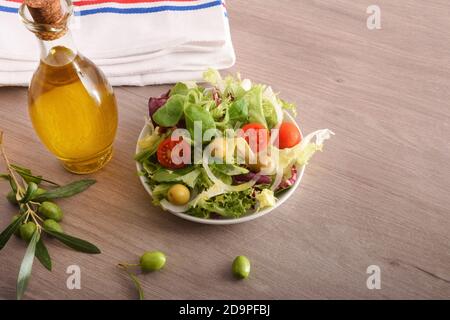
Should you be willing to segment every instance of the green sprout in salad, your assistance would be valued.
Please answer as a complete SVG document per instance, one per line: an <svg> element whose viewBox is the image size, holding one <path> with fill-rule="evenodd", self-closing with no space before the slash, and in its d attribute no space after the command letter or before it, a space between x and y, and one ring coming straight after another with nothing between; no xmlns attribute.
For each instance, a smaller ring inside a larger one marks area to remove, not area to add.
<svg viewBox="0 0 450 320"><path fill-rule="evenodd" d="M242 79L239 75L222 78L218 71L211 69L203 74L208 89L193 82L178 82L170 91L158 98L149 98L149 119L147 123L147 134L138 142L139 150L135 157L142 167L140 174L144 176L152 191L153 203L167 210L183 213L202 218L226 218L233 219L275 206L277 200L276 196L294 185L302 168L306 165L316 151L321 151L325 140L329 139L334 133L328 129L317 130L303 137L298 127L286 116L289 111L295 116L295 106L280 99L270 86L254 84L249 79Z"/></svg>

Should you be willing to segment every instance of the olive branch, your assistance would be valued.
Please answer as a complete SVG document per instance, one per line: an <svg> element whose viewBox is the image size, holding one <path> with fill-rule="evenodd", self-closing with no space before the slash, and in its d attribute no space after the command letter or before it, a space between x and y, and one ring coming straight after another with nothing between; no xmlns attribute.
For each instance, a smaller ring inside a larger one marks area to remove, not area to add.
<svg viewBox="0 0 450 320"><path fill-rule="evenodd" d="M11 188L10 192L6 196L9 202L18 208L18 214L14 215L10 224L0 234L0 249L1 251L14 233L29 244L21 264L18 276L16 294L18 300L23 297L30 278L35 256L48 271L52 271L52 261L42 236L43 232L55 238L67 246L77 251L92 254L97 254L101 251L94 245L84 240L65 234L59 223L62 219L63 213L60 207L51 200L70 197L84 191L97 181L89 179L76 181L63 186L39 176L33 174L31 170L11 163L5 151L3 131L0 131L0 150L7 172L0 174L0 178L8 181ZM43 184L48 185L47 189L42 188Z"/></svg>

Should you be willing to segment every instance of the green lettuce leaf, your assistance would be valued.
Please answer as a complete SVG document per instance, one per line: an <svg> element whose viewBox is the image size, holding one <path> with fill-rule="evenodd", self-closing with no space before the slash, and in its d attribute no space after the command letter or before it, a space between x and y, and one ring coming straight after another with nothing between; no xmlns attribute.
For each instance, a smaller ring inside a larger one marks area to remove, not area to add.
<svg viewBox="0 0 450 320"><path fill-rule="evenodd" d="M160 184L157 184L152 190L152 196L153 200L152 203L157 206L159 206L161 200L166 198L167 196L168 191L173 184L169 183L164 183Z"/></svg>
<svg viewBox="0 0 450 320"><path fill-rule="evenodd" d="M317 151L322 151L323 143L327 140L331 138L334 134L331 130L327 129L321 129L313 132L304 137L301 143L293 148L289 148L278 150L278 155L279 157L278 162L278 166L283 169L286 173L290 172L290 168L294 165L296 165L300 167L308 164L308 162L315 153Z"/></svg>
<svg viewBox="0 0 450 320"><path fill-rule="evenodd" d="M161 183L178 182L182 182L191 188L195 187L197 179L201 173L201 169L190 166L185 168L177 170L170 170L163 168L157 170L151 177L153 181Z"/></svg>
<svg viewBox="0 0 450 320"><path fill-rule="evenodd" d="M180 120L183 115L185 101L186 97L179 94L171 96L167 102L153 114L152 118L154 122L163 127L171 127L176 125Z"/></svg>
<svg viewBox="0 0 450 320"><path fill-rule="evenodd" d="M274 106L269 102L269 101L265 100L263 102L263 110L268 129L272 129L273 128L277 125L278 119Z"/></svg>
<svg viewBox="0 0 450 320"><path fill-rule="evenodd" d="M243 98L248 102L248 108L249 122L254 123L254 122L259 123L267 127L266 119L264 113L262 100L263 86L254 86L251 90L247 92Z"/></svg>
<svg viewBox="0 0 450 320"><path fill-rule="evenodd" d="M254 209L256 205L256 201L252 194L253 190L251 188L240 192L232 192L224 193L208 199L201 199L197 204L195 208L191 208L187 213L194 213L201 214L203 211L215 213L227 218L237 218L242 216L246 214L249 210Z"/></svg>
<svg viewBox="0 0 450 320"><path fill-rule="evenodd" d="M195 130L195 125L201 122L202 142L204 137L204 134L207 130L216 128L215 122L210 112L198 105L191 104L185 108L184 113L185 114L186 126L189 131L191 138L195 140L196 138L194 134Z"/></svg>
<svg viewBox="0 0 450 320"><path fill-rule="evenodd" d="M248 123L249 115L249 104L247 100L243 99L236 101L228 108L228 112L227 116L229 123L229 127L233 128L236 124L240 124L242 127L242 124Z"/></svg>

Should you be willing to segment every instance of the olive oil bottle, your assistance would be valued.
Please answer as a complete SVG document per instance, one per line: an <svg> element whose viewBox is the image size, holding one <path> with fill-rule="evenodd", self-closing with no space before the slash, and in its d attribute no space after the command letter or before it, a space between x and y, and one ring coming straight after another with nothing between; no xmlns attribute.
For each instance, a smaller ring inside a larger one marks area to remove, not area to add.
<svg viewBox="0 0 450 320"><path fill-rule="evenodd" d="M25 0L20 10L20 14L25 25L38 37L41 54L40 63L30 83L28 97L30 118L37 133L43 143L63 164L66 169L74 173L83 174L94 172L101 168L111 159L113 142L116 134L118 119L116 100L112 88L103 74L93 63L77 51L68 28L68 24L72 13L72 5L70 0Z"/></svg>

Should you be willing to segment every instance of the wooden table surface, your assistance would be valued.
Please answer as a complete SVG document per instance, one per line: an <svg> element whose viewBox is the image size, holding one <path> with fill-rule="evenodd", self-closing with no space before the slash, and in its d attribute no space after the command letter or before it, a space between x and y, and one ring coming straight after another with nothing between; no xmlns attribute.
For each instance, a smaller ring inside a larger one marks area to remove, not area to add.
<svg viewBox="0 0 450 320"><path fill-rule="evenodd" d="M369 0L301 0L231 1L227 3L238 60L232 71L259 82L271 84L286 99L299 105L298 119L305 133L320 128L331 128L337 133L306 170L302 186L289 201L269 215L252 222L230 226L209 226L190 223L154 207L137 177L133 155L136 139L143 124L148 97L164 92L169 86L116 88L120 109L120 123L113 161L103 170L91 176L99 181L90 191L60 203L66 213L64 223L65 231L96 243L102 250L102 254L93 256L76 253L51 240L48 246L54 262L54 272L48 272L39 263L35 264L26 299L135 299L136 293L130 281L115 265L120 261L134 261L146 250L162 249L168 256L167 266L162 272L140 276L148 299L216 299L244 298L257 299L350 298L450 298L450 21L448 0L413 1L401 0L380 0L382 30L368 30L366 8L375 1ZM5 131L7 151L13 160L63 183L78 178L63 170L53 156L46 151L33 132L26 108L26 90L22 88L0 88L0 127ZM17 273L25 250L23 242L13 238L0 253L0 299L14 299ZM230 275L230 262L239 254L247 255L254 264L250 280L237 282ZM66 268L70 265L80 265L82 290L68 290ZM381 290L368 290L366 269L370 264L381 267ZM0 201L0 227L6 226L15 210L5 199ZM6 193L7 185L2 183L0 193Z"/></svg>

